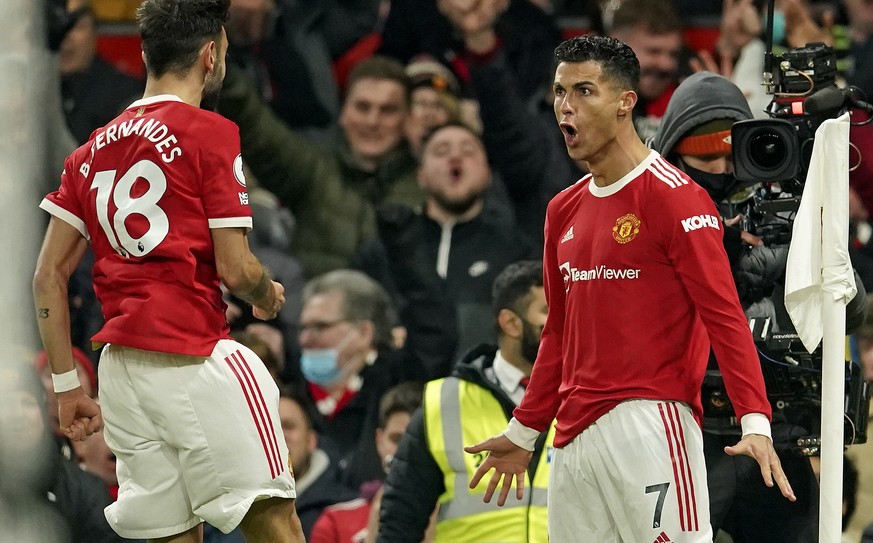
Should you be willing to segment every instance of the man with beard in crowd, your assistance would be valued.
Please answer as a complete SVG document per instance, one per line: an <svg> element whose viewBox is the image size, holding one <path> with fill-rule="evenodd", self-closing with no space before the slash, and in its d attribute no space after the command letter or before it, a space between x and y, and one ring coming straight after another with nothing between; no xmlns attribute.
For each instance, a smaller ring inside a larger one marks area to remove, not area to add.
<svg viewBox="0 0 873 543"><path fill-rule="evenodd" d="M383 209L381 213L380 241L366 245L353 265L375 278L400 299L400 313L409 301L401 282L407 280L399 270L412 268L414 274L452 301L456 309L459 353L483 342L494 342L496 338L491 322L491 286L497 274L511 262L533 257L532 245L516 225L508 211L485 198L493 177L481 139L468 127L459 123L448 123L435 129L423 139L421 163L418 170L419 185L426 196L423 214L397 208ZM393 255L401 255L405 262L387 258L386 248L403 249L387 251ZM445 367L429 377L445 377L451 368Z"/></svg>
<svg viewBox="0 0 873 543"><path fill-rule="evenodd" d="M426 386L422 407L412 419L391 466L382 498L378 542L415 543L422 541L434 507L438 504L435 541L458 543L484 541L531 543L547 541L546 494L554 426L538 440L525 486L530 490L523 500L510 499L502 509L496 504L483 503L479 495L468 491L467 482L485 456L464 455L461 445L472 440L481 440L501 430L511 417L512 410L521 402L539 347L539 339L548 312L543 285L542 263L536 261L523 261L510 264L497 277L493 286L493 322L498 334L497 345L483 344L470 351L456 366L451 377L430 382Z"/></svg>

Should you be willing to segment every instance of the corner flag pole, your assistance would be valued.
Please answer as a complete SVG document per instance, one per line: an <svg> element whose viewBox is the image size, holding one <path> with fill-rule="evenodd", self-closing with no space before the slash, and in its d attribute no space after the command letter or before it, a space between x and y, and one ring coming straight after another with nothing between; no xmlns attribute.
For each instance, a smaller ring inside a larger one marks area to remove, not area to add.
<svg viewBox="0 0 873 543"><path fill-rule="evenodd" d="M821 456L819 543L840 543L842 511L842 478L844 438L845 342L845 307L857 292L848 252L848 178L849 116L847 112L838 119L828 119L817 129L809 168L800 207L794 222L786 273L785 306L806 349L811 353L822 341Z"/></svg>

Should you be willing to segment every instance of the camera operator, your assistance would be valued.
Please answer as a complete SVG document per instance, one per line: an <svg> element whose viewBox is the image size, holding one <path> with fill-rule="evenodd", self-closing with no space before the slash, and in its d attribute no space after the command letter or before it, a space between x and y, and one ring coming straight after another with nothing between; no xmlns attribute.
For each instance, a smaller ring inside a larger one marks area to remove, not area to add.
<svg viewBox="0 0 873 543"><path fill-rule="evenodd" d="M772 431L774 443L798 498L796 503L786 502L778 493L760 484L757 466L747 458L727 456L721 450L731 443L739 429L731 426L729 419L707 417L705 405L703 430L710 494L711 519L714 534L721 528L730 533L736 543L766 541L770 543L815 541L817 537L818 486L808 459L791 450L791 444L806 431L790 421L779 420L775 409ZM680 85L671 99L658 130L648 145L685 172L708 192L718 206L743 187L734 179L731 155L731 127L733 123L753 117L745 97L736 85L718 74L700 72L691 76ZM761 239L739 228L740 217L731 217L724 224L725 248L731 261L740 300L748 317L768 317L784 331L793 329L784 308L782 291L788 247L787 243L769 246ZM859 287L859 293L847 308L847 329L860 326L864 316L864 291ZM708 375L718 370L711 357Z"/></svg>

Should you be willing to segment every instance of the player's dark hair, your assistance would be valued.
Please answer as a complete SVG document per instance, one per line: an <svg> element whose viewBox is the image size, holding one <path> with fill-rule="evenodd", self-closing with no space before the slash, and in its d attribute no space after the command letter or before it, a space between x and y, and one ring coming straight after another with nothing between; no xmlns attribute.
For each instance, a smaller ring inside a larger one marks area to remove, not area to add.
<svg viewBox="0 0 873 543"><path fill-rule="evenodd" d="M184 76L194 64L202 46L208 41L219 39L223 25L227 21L230 0L144 0L137 10L137 18L147 70L152 77L159 77L168 73L172 73Z"/></svg>
<svg viewBox="0 0 873 543"><path fill-rule="evenodd" d="M555 50L555 58L557 63L566 62L571 63L594 62L600 65L604 75L619 87L626 90L637 90L640 74L640 67L638 59L632 49L624 43L614 38L594 35L584 35L570 38L559 45Z"/></svg>
<svg viewBox="0 0 873 543"><path fill-rule="evenodd" d="M509 309L522 317L530 301L530 288L543 286L543 267L541 261L529 260L512 262L497 275L492 286L492 309L496 317L502 309Z"/></svg>
<svg viewBox="0 0 873 543"><path fill-rule="evenodd" d="M348 77L345 87L345 93L347 94L354 84L363 79L386 80L397 82L404 88L405 102L408 105L411 99L412 81L406 73L404 66L399 61L385 56L375 55L357 64L351 71Z"/></svg>

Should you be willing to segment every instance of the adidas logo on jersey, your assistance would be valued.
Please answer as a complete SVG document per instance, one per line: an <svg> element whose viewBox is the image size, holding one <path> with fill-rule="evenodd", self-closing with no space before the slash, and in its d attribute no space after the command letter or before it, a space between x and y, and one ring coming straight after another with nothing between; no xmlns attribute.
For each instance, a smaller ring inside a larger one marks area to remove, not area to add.
<svg viewBox="0 0 873 543"><path fill-rule="evenodd" d="M673 543L673 541L666 533L662 531L653 542L654 543Z"/></svg>
<svg viewBox="0 0 873 543"><path fill-rule="evenodd" d="M570 227L561 239L560 243L564 243L574 238L574 229L572 225Z"/></svg>

